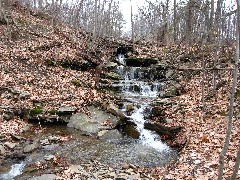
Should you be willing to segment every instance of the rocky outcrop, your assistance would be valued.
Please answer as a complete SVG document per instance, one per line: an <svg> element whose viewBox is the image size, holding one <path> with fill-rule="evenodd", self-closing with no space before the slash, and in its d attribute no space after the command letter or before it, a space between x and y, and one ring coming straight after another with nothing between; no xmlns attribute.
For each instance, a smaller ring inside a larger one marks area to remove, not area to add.
<svg viewBox="0 0 240 180"><path fill-rule="evenodd" d="M144 128L151 130L152 130L158 133L158 134L165 135L172 137L173 137L183 128L179 126L175 127L169 127L155 123L145 122L144 124Z"/></svg>
<svg viewBox="0 0 240 180"><path fill-rule="evenodd" d="M84 133L85 134L95 134L99 132L100 130L105 129L110 129L115 128L119 121L117 117L102 110L98 109L95 107L91 106L90 108L89 106L90 116L87 115L83 113L77 113L71 116L69 123L67 125L68 127L72 127L73 128L78 129Z"/></svg>
<svg viewBox="0 0 240 180"><path fill-rule="evenodd" d="M126 61L126 66L137 67L149 67L151 65L157 64L158 60L156 59L150 58L144 59L146 58L128 58L124 61Z"/></svg>
<svg viewBox="0 0 240 180"><path fill-rule="evenodd" d="M126 116L118 107L113 104L109 104L107 107L107 110L112 114L116 116L121 120L127 120L128 118Z"/></svg>

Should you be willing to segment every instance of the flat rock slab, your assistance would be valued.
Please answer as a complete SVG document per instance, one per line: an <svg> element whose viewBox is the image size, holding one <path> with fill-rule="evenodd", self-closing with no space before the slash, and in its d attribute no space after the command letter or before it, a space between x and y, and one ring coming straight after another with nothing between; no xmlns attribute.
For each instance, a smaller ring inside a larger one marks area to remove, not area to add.
<svg viewBox="0 0 240 180"><path fill-rule="evenodd" d="M43 174L43 175L35 177L33 177L27 180L54 180L58 177L54 174Z"/></svg>
<svg viewBox="0 0 240 180"><path fill-rule="evenodd" d="M82 132L86 134L90 134L94 133L95 134L99 132L102 129L106 128L106 127L110 129L115 127L118 123L118 121L119 121L117 117L111 114L92 106L88 108L91 114L90 116L89 116L83 113L77 113L71 116L70 120L67 126L70 127L81 130Z"/></svg>
<svg viewBox="0 0 240 180"><path fill-rule="evenodd" d="M27 145L26 147L25 145L23 152L25 153L29 153L33 151L39 147L39 143L35 142L35 143Z"/></svg>

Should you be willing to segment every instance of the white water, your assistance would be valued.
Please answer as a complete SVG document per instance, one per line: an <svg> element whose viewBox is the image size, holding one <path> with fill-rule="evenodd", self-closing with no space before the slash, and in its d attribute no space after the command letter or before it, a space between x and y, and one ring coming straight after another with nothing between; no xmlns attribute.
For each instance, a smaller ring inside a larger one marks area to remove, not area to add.
<svg viewBox="0 0 240 180"><path fill-rule="evenodd" d="M149 105L152 99L156 98L158 96L160 83L156 82L146 82L140 79L145 77L144 76L141 72L136 72L137 68L135 67L131 67L127 68L128 70L123 71L124 67L125 66L121 66L118 68L118 72L125 78L124 82L122 82L122 92L126 98L131 100L137 103L141 107L134 111L134 113L130 116L129 116L137 126L137 128L140 134L140 142L145 145L153 148L157 150L158 151L168 151L170 148L165 144L161 141L159 135L154 132L150 131L151 130L144 129L144 121L145 123L144 115L144 111ZM124 61L124 56L118 56L119 63L124 65L126 64ZM135 91L133 87L135 86L138 87L139 91ZM151 74L151 79L152 81L153 77Z"/></svg>
<svg viewBox="0 0 240 180"><path fill-rule="evenodd" d="M22 172L25 166L26 165L24 161L20 162L22 163L12 165L11 168L11 170L7 173L0 175L0 179L3 180L13 180L14 178L15 177L22 174Z"/></svg>

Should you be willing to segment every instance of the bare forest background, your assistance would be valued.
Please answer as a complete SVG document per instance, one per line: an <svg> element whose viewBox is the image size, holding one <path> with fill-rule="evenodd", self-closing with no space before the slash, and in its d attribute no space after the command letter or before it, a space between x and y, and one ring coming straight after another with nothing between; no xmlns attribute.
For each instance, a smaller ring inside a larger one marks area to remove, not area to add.
<svg viewBox="0 0 240 180"><path fill-rule="evenodd" d="M123 27L126 23L124 15L121 9L121 2L125 6L131 6L131 12L132 10L132 3L126 1L122 2L118 0L81 0L70 3L66 1L60 0L18 0L23 4L30 9L37 15L44 13L48 13L52 18L53 24L59 22L63 22L68 24L75 28L80 28L88 32L92 32L94 36L118 38L127 36L135 40L143 39L147 41L154 41L161 45L167 45L173 43L185 43L189 45L203 41L214 43L219 45L231 42L236 39L236 3L227 1L217 0L197 0L179 1L175 0L155 1L146 0L144 6L138 8L137 14L131 13L131 32L124 32L127 30ZM9 1L0 0L1 15L7 10L7 4Z"/></svg>

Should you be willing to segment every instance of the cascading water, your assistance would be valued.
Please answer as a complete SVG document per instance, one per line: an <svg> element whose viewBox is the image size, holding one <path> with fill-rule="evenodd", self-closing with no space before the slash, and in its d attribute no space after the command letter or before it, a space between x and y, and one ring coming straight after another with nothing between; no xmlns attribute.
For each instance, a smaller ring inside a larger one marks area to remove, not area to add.
<svg viewBox="0 0 240 180"><path fill-rule="evenodd" d="M149 130L145 129L144 128L144 121L145 123L144 114L144 110L148 107L151 102L152 99L157 97L157 96L159 92L159 88L160 84L158 82L154 82L153 79L153 74L150 74L150 75L145 72L141 72L141 67L125 67L122 65L126 64L124 60L125 60L124 56L119 54L118 59L118 60L121 65L118 69L118 73L123 77L124 77L124 81L120 83L124 84L123 85L121 91L125 98L139 105L140 107L135 110L133 114L129 116L137 126L137 128L140 134L140 138L139 141L143 144L151 147L157 150L158 151L168 151L170 148L159 139L159 135ZM147 80L149 81L144 80L144 79L147 74L151 78Z"/></svg>
<svg viewBox="0 0 240 180"><path fill-rule="evenodd" d="M16 176L21 175L24 168L26 164L27 163L23 161L20 163L12 165L11 170L7 173L0 175L0 179L3 180L13 180Z"/></svg>

